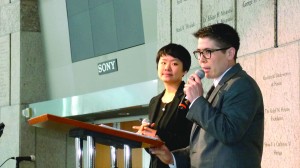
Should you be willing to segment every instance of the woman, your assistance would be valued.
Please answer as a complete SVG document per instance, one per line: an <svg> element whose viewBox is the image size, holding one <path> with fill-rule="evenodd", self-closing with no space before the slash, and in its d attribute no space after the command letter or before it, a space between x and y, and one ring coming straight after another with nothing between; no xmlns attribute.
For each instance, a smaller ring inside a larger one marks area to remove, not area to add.
<svg viewBox="0 0 300 168"><path fill-rule="evenodd" d="M159 79L163 82L164 86L164 91L151 99L149 105L149 119L151 124L143 124L140 126L134 126L133 129L139 129L138 133L153 136L157 135L161 140L165 142L166 146L171 150L185 147L189 145L189 140L192 122L186 119L186 116L188 109L179 109L178 107L184 95L183 89L184 85L183 77L188 71L190 67L191 63L191 57L188 51L183 46L176 44L171 43L161 48L158 52L156 59L157 67L157 71ZM169 166L163 163L155 156L151 154L150 168L169 168Z"/></svg>

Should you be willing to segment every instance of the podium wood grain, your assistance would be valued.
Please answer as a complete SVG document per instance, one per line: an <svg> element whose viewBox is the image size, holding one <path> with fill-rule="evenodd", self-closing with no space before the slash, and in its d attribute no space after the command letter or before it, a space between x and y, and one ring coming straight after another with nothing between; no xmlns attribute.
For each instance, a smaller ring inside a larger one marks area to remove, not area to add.
<svg viewBox="0 0 300 168"><path fill-rule="evenodd" d="M53 129L57 131L64 132L68 133L71 129L76 128L78 128L94 132L95 133L104 134L108 136L112 136L121 138L130 141L141 143L141 148L146 148L148 147L159 146L165 143L156 138L140 135L129 131L118 129L111 127L103 125L96 125L80 121L57 116L50 114L44 114L39 116L32 118L28 120L29 125L37 127Z"/></svg>

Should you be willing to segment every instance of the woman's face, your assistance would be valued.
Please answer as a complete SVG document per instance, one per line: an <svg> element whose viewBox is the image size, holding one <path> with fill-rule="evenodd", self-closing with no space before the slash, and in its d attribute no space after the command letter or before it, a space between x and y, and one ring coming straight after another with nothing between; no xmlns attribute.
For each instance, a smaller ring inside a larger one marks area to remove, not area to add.
<svg viewBox="0 0 300 168"><path fill-rule="evenodd" d="M183 64L180 60L169 55L162 55L159 60L158 65L158 76L162 82L163 81L165 83L175 83L180 82L182 81L182 77L184 76L186 72L183 71Z"/></svg>

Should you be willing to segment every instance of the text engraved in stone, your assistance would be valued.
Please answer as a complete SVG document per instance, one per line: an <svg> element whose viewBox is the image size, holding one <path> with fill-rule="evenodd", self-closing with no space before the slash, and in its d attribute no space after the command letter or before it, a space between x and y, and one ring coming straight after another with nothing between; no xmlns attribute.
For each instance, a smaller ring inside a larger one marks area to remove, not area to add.
<svg viewBox="0 0 300 168"><path fill-rule="evenodd" d="M280 156L282 156L286 150L282 149L285 148L292 146L292 145L291 141L269 141L267 142L268 141L264 142L264 147L267 148L273 148L273 152L271 152L275 155Z"/></svg>
<svg viewBox="0 0 300 168"><path fill-rule="evenodd" d="M180 25L180 26L176 28L176 33L182 32L182 31L190 29L194 27L195 27L195 23L193 22L191 23L186 23L182 25Z"/></svg>
<svg viewBox="0 0 300 168"><path fill-rule="evenodd" d="M283 73L275 73L271 75L265 75L263 76L263 80L273 80L271 83L271 87L281 86L282 84L282 78L285 77L290 76L291 74L290 72L287 72Z"/></svg>
<svg viewBox="0 0 300 168"><path fill-rule="evenodd" d="M176 4L179 5L183 3L184 2L189 1L187 0L176 0Z"/></svg>
<svg viewBox="0 0 300 168"><path fill-rule="evenodd" d="M260 1L263 1L261 0L244 0L242 4L242 7L246 8L244 7L249 7Z"/></svg>
<svg viewBox="0 0 300 168"><path fill-rule="evenodd" d="M291 112L290 108L288 107L275 107L267 109L264 110L266 115L270 116L270 121L283 121L284 119L283 115L285 115L290 112Z"/></svg>
<svg viewBox="0 0 300 168"><path fill-rule="evenodd" d="M218 11L215 13L204 16L203 17L203 25L206 26L210 24L211 23L227 23L231 21L233 21L234 17L233 12L233 8L230 8L230 9Z"/></svg>

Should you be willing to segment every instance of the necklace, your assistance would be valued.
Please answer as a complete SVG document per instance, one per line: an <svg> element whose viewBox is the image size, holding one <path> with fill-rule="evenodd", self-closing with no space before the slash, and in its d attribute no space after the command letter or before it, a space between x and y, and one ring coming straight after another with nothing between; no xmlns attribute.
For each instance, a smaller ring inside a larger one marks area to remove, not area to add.
<svg viewBox="0 0 300 168"><path fill-rule="evenodd" d="M175 96L173 96L168 98L162 97L161 102L162 111L164 112L166 109L168 104L173 101L173 97Z"/></svg>
<svg viewBox="0 0 300 168"><path fill-rule="evenodd" d="M162 103L163 105L162 111L165 111L166 109L166 107L168 103Z"/></svg>
<svg viewBox="0 0 300 168"><path fill-rule="evenodd" d="M166 103L162 109L162 111L165 111Z"/></svg>

